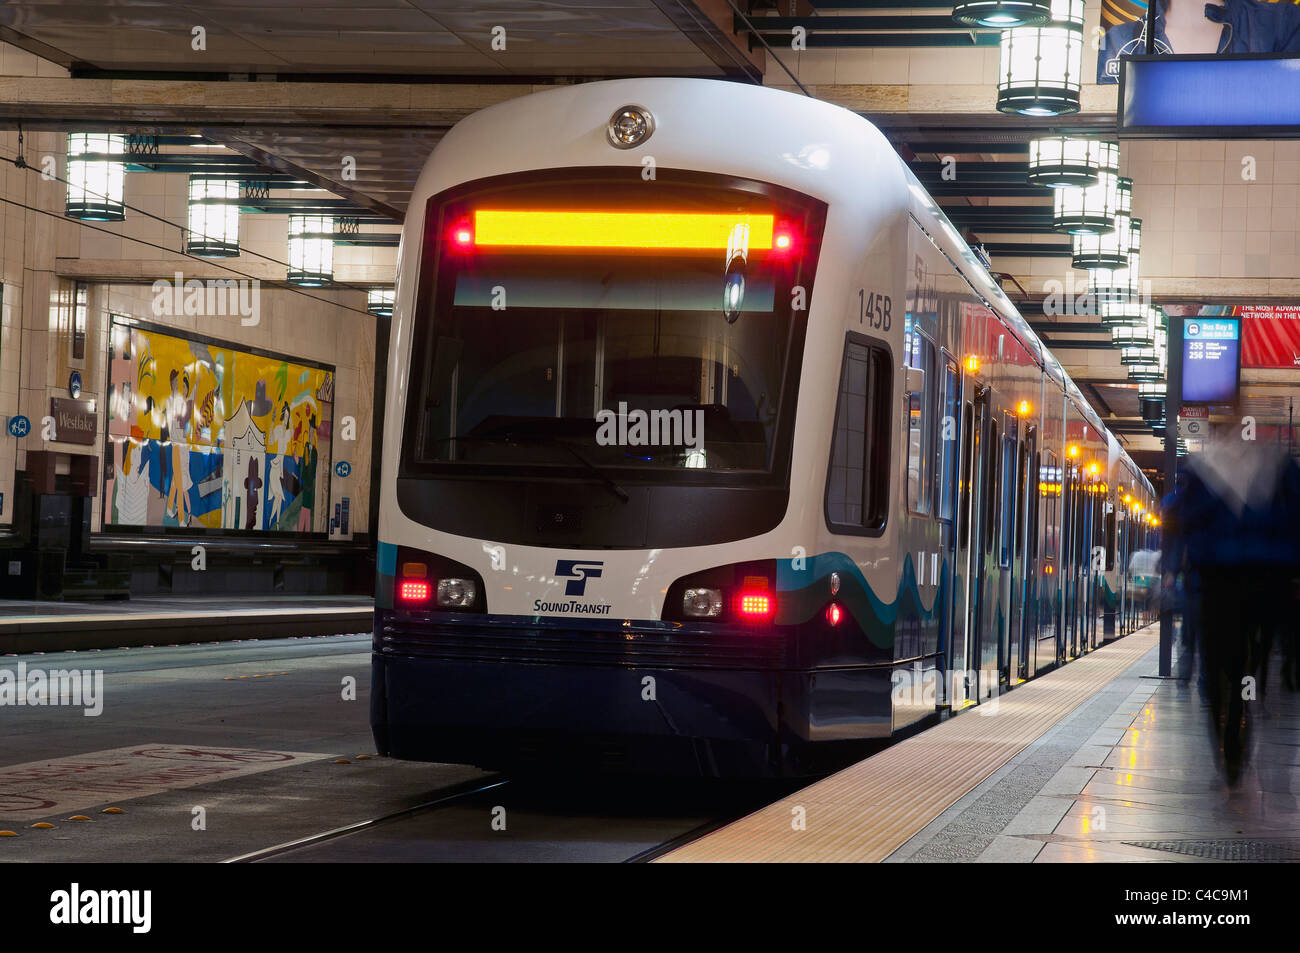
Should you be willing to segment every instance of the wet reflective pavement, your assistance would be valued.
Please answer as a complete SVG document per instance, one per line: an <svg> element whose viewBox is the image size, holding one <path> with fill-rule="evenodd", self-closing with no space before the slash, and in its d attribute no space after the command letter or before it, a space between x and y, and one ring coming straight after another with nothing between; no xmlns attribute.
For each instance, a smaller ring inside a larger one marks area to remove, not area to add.
<svg viewBox="0 0 1300 953"><path fill-rule="evenodd" d="M1248 702L1245 755L1237 782L1231 785L1221 743L1195 680L1156 679L1157 657L1154 650L937 820L891 857L891 861L1132 862L1300 861L1300 694L1283 690L1275 655L1266 697Z"/></svg>

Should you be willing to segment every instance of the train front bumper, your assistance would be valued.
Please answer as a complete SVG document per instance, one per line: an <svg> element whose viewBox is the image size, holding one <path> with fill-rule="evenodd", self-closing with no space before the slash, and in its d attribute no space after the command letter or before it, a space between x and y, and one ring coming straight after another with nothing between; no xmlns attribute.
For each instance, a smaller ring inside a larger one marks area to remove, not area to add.
<svg viewBox="0 0 1300 953"><path fill-rule="evenodd" d="M484 618L443 621L377 610L372 671L371 722L379 752L400 759L474 764L487 768L567 769L575 766L618 771L717 776L782 776L812 771L807 753L816 741L887 736L890 729L889 671L878 668L830 673L790 671L787 647L776 634L744 633L743 642L718 632L707 636L656 626L592 628Z"/></svg>

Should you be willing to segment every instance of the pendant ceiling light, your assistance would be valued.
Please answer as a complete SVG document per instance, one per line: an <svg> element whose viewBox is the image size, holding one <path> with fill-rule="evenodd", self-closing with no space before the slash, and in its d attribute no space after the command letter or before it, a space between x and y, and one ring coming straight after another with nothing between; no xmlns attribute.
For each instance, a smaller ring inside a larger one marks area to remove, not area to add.
<svg viewBox="0 0 1300 953"><path fill-rule="evenodd" d="M1119 206L1119 145L1114 142L1099 142L1100 164L1097 183L1079 188L1063 188L1054 190L1053 230L1073 234L1105 234L1114 231L1116 210Z"/></svg>
<svg viewBox="0 0 1300 953"><path fill-rule="evenodd" d="M391 287L378 287L369 289L367 297L367 311L377 316L391 317L395 300L395 289Z"/></svg>
<svg viewBox="0 0 1300 953"><path fill-rule="evenodd" d="M1101 166L1100 141L1080 137L1055 136L1031 140L1028 167L1028 181L1032 184L1054 188L1083 187L1096 184Z"/></svg>
<svg viewBox="0 0 1300 953"><path fill-rule="evenodd" d="M1092 292L1100 302L1138 302L1141 296L1140 263L1140 241L1142 220L1132 218L1129 223L1129 244L1126 266L1119 268L1100 268L1090 269L1090 284Z"/></svg>
<svg viewBox="0 0 1300 953"><path fill-rule="evenodd" d="M1083 24L1084 0L1052 0L1051 21L1041 26L1027 26L1003 31L1000 43L1001 49L997 109L1002 112L1033 116L1055 116L1079 112L1082 68Z"/></svg>
<svg viewBox="0 0 1300 953"><path fill-rule="evenodd" d="M289 215L288 249L289 265L286 278L291 283L311 287L320 286L332 281L334 219L330 216L312 215Z"/></svg>
<svg viewBox="0 0 1300 953"><path fill-rule="evenodd" d="M1140 383L1145 382L1149 383L1161 381L1165 378L1164 369L1157 359L1150 362L1128 364L1128 376L1129 380Z"/></svg>
<svg viewBox="0 0 1300 953"><path fill-rule="evenodd" d="M1103 268L1121 268L1127 265L1130 239L1132 179L1122 177L1118 179L1117 204L1112 231L1104 234L1076 234L1073 238L1073 267L1082 269Z"/></svg>
<svg viewBox="0 0 1300 953"><path fill-rule="evenodd" d="M1117 324L1110 327L1110 331L1113 344L1122 348L1133 348L1146 347L1155 348L1155 327L1148 321L1136 321L1129 323Z"/></svg>
<svg viewBox="0 0 1300 953"><path fill-rule="evenodd" d="M1026 26L1047 24L1052 18L1051 0L959 0L954 6L952 16L955 21L966 25L999 29L1008 29Z"/></svg>
<svg viewBox="0 0 1300 953"><path fill-rule="evenodd" d="M124 221L124 201L123 197L125 166L121 158L126 154L125 136L101 133L69 133L67 143L67 183L65 213L67 217L93 221Z"/></svg>
<svg viewBox="0 0 1300 953"><path fill-rule="evenodd" d="M1099 304L1101 324L1113 332L1116 327L1135 325L1140 323L1145 324L1145 315L1144 310L1138 303L1133 301L1102 298Z"/></svg>
<svg viewBox="0 0 1300 953"><path fill-rule="evenodd" d="M239 255L239 180L192 174L189 178L188 228L186 239L186 253L207 257L230 257Z"/></svg>

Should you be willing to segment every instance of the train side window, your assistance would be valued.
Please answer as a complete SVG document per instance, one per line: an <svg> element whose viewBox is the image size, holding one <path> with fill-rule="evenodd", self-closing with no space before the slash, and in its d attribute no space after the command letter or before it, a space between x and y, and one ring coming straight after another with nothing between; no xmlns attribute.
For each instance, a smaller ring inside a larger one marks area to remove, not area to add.
<svg viewBox="0 0 1300 953"><path fill-rule="evenodd" d="M958 457L958 436L957 419L959 411L959 381L957 363L945 355L944 362L942 402L940 418L937 423L937 460L936 473L939 483L937 492L938 518L952 521L956 486L956 472Z"/></svg>
<svg viewBox="0 0 1300 953"><path fill-rule="evenodd" d="M1005 568L1010 566L1015 507L1016 473L1016 441L1012 437L1004 435L1002 439L1000 539L999 565Z"/></svg>
<svg viewBox="0 0 1300 953"><path fill-rule="evenodd" d="M905 334L908 367L921 370L922 380L921 391L907 394L908 418L908 503L912 513L927 514L931 511L932 500L934 453L935 353L933 344L922 334L913 330Z"/></svg>
<svg viewBox="0 0 1300 953"><path fill-rule="evenodd" d="M888 503L890 460L890 408L893 404L891 362L886 351L851 338L846 345L841 372L825 504L827 522L834 528L849 532L879 532L885 525Z"/></svg>

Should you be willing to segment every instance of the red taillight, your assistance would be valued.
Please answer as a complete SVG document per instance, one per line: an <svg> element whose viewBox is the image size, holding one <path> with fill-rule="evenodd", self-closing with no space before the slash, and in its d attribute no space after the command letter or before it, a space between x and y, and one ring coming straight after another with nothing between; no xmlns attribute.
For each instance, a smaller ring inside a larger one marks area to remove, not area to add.
<svg viewBox="0 0 1300 953"><path fill-rule="evenodd" d="M453 227L450 234L452 245L459 249L469 249L473 244L473 232L472 228L468 222L461 222Z"/></svg>
<svg viewBox="0 0 1300 953"><path fill-rule="evenodd" d="M839 624L843 616L843 609L836 603L831 603L826 612L826 618L830 625L835 626Z"/></svg>
<svg viewBox="0 0 1300 953"><path fill-rule="evenodd" d="M736 602L738 613L742 619L753 620L760 620L770 617L774 610L774 600L767 592L743 591L738 597Z"/></svg>
<svg viewBox="0 0 1300 953"><path fill-rule="evenodd" d="M431 593L431 586L428 580L422 579L404 579L399 583L398 594L402 602L423 602L429 600Z"/></svg>
<svg viewBox="0 0 1300 953"><path fill-rule="evenodd" d="M778 223L773 232L772 247L775 253L788 253L794 250L796 243L796 230L787 223Z"/></svg>

